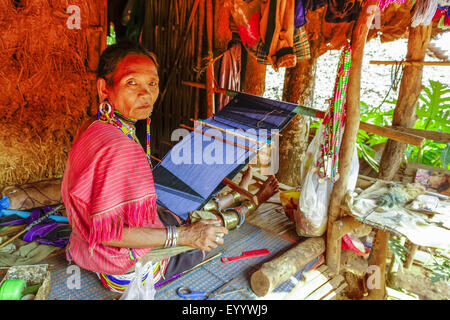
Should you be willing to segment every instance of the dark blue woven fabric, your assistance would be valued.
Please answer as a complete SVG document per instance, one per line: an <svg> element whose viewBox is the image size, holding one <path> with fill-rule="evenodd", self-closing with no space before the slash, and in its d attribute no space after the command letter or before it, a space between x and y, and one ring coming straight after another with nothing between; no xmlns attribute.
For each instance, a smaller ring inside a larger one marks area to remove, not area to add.
<svg viewBox="0 0 450 320"><path fill-rule="evenodd" d="M197 127L204 133L193 131L177 143L153 170L155 185L159 204L174 212L182 218L187 219L189 212L199 209L221 189L221 182L225 177L232 179L256 154L258 144L250 139L241 138L234 135L226 135L221 131L207 126ZM213 116L205 121L211 125L226 129L236 129L247 130L243 134L250 138L266 141L271 137L271 130L282 130L295 115L294 110L298 105L290 103L277 101L247 94L240 93L235 97L223 108Z"/></svg>

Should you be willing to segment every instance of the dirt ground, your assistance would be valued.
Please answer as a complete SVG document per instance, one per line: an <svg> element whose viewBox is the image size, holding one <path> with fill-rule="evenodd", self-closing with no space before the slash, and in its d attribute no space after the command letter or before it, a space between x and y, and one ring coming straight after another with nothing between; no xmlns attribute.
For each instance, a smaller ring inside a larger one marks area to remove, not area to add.
<svg viewBox="0 0 450 320"><path fill-rule="evenodd" d="M420 300L450 300L450 283L443 281L438 282L434 283L431 282L432 275L432 271L420 266L414 265L409 269L404 269L403 274L399 274L397 280L397 285L402 288L409 292L417 295Z"/></svg>

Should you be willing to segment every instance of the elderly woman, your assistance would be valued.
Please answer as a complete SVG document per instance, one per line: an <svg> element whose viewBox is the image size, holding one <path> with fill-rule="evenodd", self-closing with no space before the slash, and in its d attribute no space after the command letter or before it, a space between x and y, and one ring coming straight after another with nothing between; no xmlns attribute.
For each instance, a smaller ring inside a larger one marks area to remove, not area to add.
<svg viewBox="0 0 450 320"><path fill-rule="evenodd" d="M157 210L156 197L150 161L149 120L153 106L159 94L158 66L155 56L140 45L128 42L121 42L106 49L101 55L97 72L97 90L100 103L98 117L81 128L74 140L68 159L62 185L62 196L73 231L67 251L68 258L83 268L96 272L104 285L113 291L122 292L133 276L135 263L139 260L146 261L145 256L154 248L178 246L188 246L194 249L160 261L154 265L153 273L155 282L193 267L204 259L205 252L223 244L223 239L216 235L229 233L220 220L202 220L188 224L182 224L180 219L166 210ZM147 121L147 140L145 145L141 145L137 136L135 124L139 120ZM277 186L273 179L259 195L260 200L264 201L274 193Z"/></svg>

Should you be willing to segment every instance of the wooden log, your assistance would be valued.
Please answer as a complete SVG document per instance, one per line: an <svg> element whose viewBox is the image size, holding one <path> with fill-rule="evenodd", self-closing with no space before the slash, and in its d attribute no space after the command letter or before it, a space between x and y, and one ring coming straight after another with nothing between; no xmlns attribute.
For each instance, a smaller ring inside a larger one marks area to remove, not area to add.
<svg viewBox="0 0 450 320"><path fill-rule="evenodd" d="M346 124L339 153L339 173L340 177L333 187L331 195L328 213L328 222L327 243L326 262L333 273L338 274L340 266L340 247L336 242L336 237L332 231L334 222L339 218L340 212L340 207L347 189L348 178L351 166L352 159L356 144L356 139L360 122L360 100L361 70L365 44L368 32L375 15L375 10L368 10L369 6L378 4L378 1L368 1L363 7L353 30L352 39L352 63L349 76L347 94Z"/></svg>
<svg viewBox="0 0 450 320"><path fill-rule="evenodd" d="M325 242L323 238L310 238L297 245L280 256L271 261L264 263L260 269L252 274L250 281L253 292L259 296L264 296L275 289L279 285L288 279L304 266L320 255L325 251Z"/></svg>
<svg viewBox="0 0 450 320"><path fill-rule="evenodd" d="M422 66L414 66L410 65L404 67L397 105L394 111L393 120L393 126L408 127L412 127L416 119L415 114L416 105L422 88ZM373 253L369 265L376 265L379 269L381 288L370 288L367 300L386 300L385 277L388 241L390 236L388 232L377 230L373 246ZM403 159L406 145L396 141L388 140L380 161L380 166L379 179L390 180L394 178L395 174L398 170ZM408 43L408 50L406 56L406 61L423 61L425 56L431 33L431 25L427 26L419 26L415 28L410 28Z"/></svg>
<svg viewBox="0 0 450 320"><path fill-rule="evenodd" d="M449 143L450 141L450 133L426 130L410 128L408 128L397 126L392 126L388 128L392 128L398 131L409 133L414 135L423 137L423 138L435 141Z"/></svg>
<svg viewBox="0 0 450 320"><path fill-rule="evenodd" d="M450 61L386 61L372 60L371 59L370 64L381 65L395 65L414 66L450 66Z"/></svg>

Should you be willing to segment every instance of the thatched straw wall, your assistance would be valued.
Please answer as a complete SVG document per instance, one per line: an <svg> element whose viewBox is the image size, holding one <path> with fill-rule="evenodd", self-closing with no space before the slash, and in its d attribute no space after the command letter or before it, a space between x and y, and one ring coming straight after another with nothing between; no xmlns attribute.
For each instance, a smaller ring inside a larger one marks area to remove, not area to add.
<svg viewBox="0 0 450 320"><path fill-rule="evenodd" d="M99 41L102 34L103 14L101 8L103 1L87 0L0 0L0 190L5 186L37 181L49 178L59 177L63 174L68 153L74 136L78 128L90 112L90 108L96 104L92 70L88 66L96 64ZM71 14L66 12L69 5L77 5L80 9L80 29L69 29L66 23Z"/></svg>

